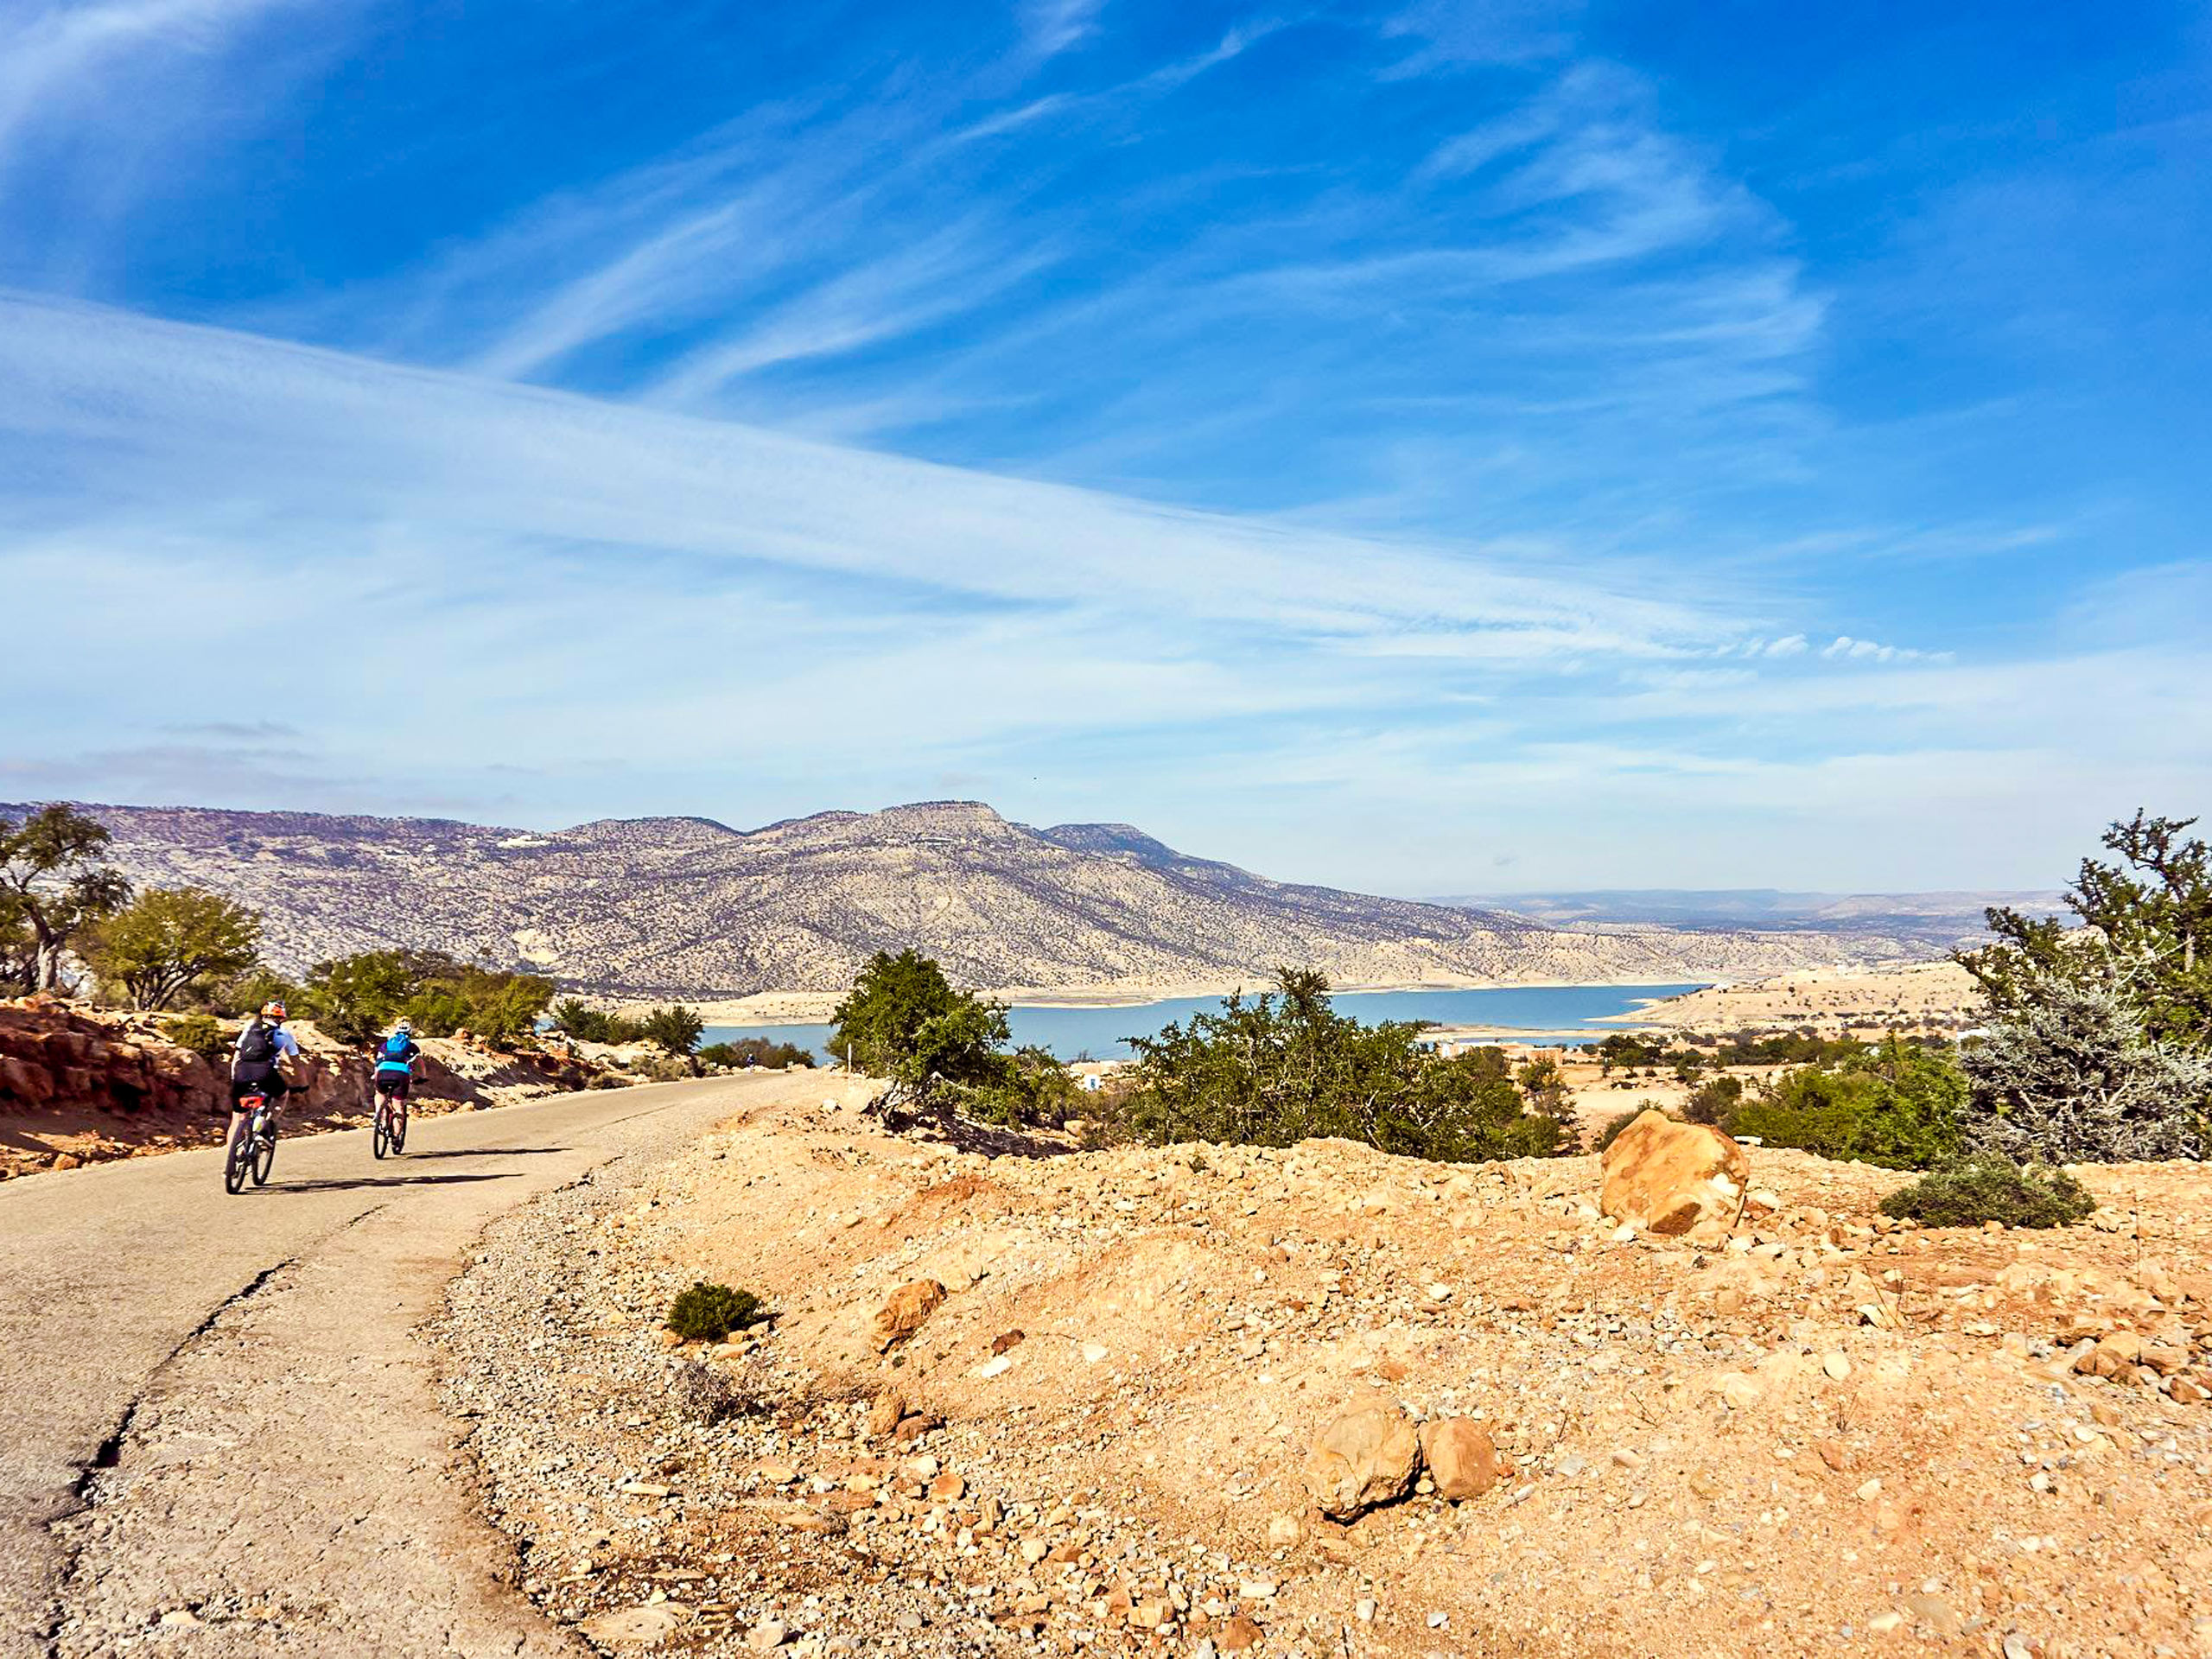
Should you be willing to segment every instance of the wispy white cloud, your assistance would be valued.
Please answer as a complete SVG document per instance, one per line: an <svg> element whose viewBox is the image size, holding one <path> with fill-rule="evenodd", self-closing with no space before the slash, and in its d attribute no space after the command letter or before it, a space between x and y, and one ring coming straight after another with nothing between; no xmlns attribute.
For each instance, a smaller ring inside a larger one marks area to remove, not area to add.
<svg viewBox="0 0 2212 1659"><path fill-rule="evenodd" d="M1017 10L1025 47L1030 54L1038 59L1052 57L1070 49L1095 32L1106 0L1019 0Z"/></svg>

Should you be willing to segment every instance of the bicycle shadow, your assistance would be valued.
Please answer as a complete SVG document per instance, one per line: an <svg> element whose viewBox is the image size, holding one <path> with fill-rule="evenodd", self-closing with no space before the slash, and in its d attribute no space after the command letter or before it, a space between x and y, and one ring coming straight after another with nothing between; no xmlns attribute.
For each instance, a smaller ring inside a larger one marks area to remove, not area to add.
<svg viewBox="0 0 2212 1659"><path fill-rule="evenodd" d="M437 1173L410 1176L406 1175L368 1176L354 1178L321 1178L292 1180L275 1179L261 1191L271 1192L311 1192L385 1188L421 1185L452 1185L518 1179L521 1172L496 1172Z"/></svg>
<svg viewBox="0 0 2212 1659"><path fill-rule="evenodd" d="M572 1151L570 1147L495 1147L429 1149L401 1153L393 1155L410 1162L443 1159L513 1156L550 1155Z"/></svg>

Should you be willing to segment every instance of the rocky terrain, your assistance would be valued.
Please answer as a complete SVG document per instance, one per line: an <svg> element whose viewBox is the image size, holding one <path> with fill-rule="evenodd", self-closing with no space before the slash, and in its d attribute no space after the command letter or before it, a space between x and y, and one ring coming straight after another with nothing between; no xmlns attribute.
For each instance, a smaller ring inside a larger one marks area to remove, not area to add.
<svg viewBox="0 0 2212 1659"><path fill-rule="evenodd" d="M0 1001L0 1177L219 1143L229 1128L227 1071L174 1041L157 1018L93 1010L45 996ZM623 1071L578 1058L533 1051L499 1054L454 1039L423 1039L423 1071L412 1109L425 1116L633 1080ZM302 1093L291 1096L285 1108L286 1131L297 1134L357 1126L368 1121L369 1063L360 1052L327 1041L307 1021L291 1026L302 1047Z"/></svg>
<svg viewBox="0 0 2212 1659"><path fill-rule="evenodd" d="M1340 985L1625 982L1739 977L1812 963L1910 957L1924 947L1875 934L1561 927L1520 917L1273 882L1222 863L1189 858L1125 825L1021 826L973 803L930 803L868 814L831 812L743 832L697 818L613 821L544 834L440 821L98 806L86 808L115 831L114 861L137 882L196 885L237 897L264 914L270 957L286 971L354 950L406 944L534 968L609 995L707 1000L768 991L841 991L874 950L913 945L964 984L988 989L1094 988L1160 995L1250 982L1281 963L1318 966Z"/></svg>
<svg viewBox="0 0 2212 1659"><path fill-rule="evenodd" d="M576 1185L493 1230L436 1330L493 1516L516 1541L524 1590L602 1652L838 1654L1712 1655L1914 1651L2027 1659L2212 1652L2211 1205L2201 1168L2150 1165L2083 1172L2102 1206L2092 1224L2055 1233L1920 1229L1877 1213L1898 1174L1751 1147L1683 1171L1670 1151L1451 1167L1323 1141L1281 1151L1202 1147L1081 1153L1045 1143L994 1150L892 1135L830 1104L762 1109L637 1181ZM659 1322L672 1294L701 1278L761 1293L773 1322L714 1345L677 1346ZM1701 1194L1687 1213L1652 1195L1676 1175Z"/></svg>

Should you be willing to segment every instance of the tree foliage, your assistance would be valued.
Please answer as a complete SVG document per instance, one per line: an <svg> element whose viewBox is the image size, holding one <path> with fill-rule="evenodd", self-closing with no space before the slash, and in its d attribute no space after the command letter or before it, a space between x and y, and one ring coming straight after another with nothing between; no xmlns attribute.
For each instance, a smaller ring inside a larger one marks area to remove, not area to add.
<svg viewBox="0 0 2212 1659"><path fill-rule="evenodd" d="M2113 981L2124 963L2125 995L2139 1013L2144 1031L2152 1040L2199 1051L2212 1049L2212 855L2202 840L2186 835L2197 821L2153 817L2139 810L2130 822L2113 823L2101 840L2120 863L2085 857L2063 900L2088 931L2067 927L2056 918L2031 918L2007 906L1986 912L1993 943L1955 957L1979 982L1993 1019L2004 1021L2045 1001L2054 978L2083 983Z"/></svg>
<svg viewBox="0 0 2212 1659"><path fill-rule="evenodd" d="M106 826L67 805L55 803L35 810L17 823L0 817L0 969L16 989L52 989L59 983L63 956L83 929L121 909L130 897L130 883L118 873L96 862L113 839Z"/></svg>
<svg viewBox="0 0 2212 1659"><path fill-rule="evenodd" d="M1368 1027L1333 1011L1325 979L1310 970L1282 969L1274 992L1224 999L1218 1013L1199 1013L1152 1036L1129 1039L1136 1057L1123 1111L1138 1135L1159 1144L1193 1140L1283 1147L1314 1136L1341 1136L1399 1154L1457 1161L1542 1154L1556 1148L1562 1131L1556 1118L1524 1114L1520 1094L1493 1050L1443 1058L1421 1041L1421 1024L1393 1021Z"/></svg>
<svg viewBox="0 0 2212 1659"><path fill-rule="evenodd" d="M779 1070L791 1065L811 1067L817 1063L814 1052L802 1046L760 1037L749 1037L721 1041L699 1049L701 1061L735 1070L749 1066Z"/></svg>
<svg viewBox="0 0 2212 1659"><path fill-rule="evenodd" d="M204 890L188 887L147 888L121 910L92 925L86 937L85 953L105 988L124 993L136 1009L165 1009L183 992L207 981L243 975L257 963L260 918L246 906Z"/></svg>
<svg viewBox="0 0 2212 1659"><path fill-rule="evenodd" d="M703 1020L695 1009L681 1003L665 1007L653 1007L639 1024L644 1039L662 1050L667 1056L684 1062L697 1071L696 1052L704 1031Z"/></svg>
<svg viewBox="0 0 2212 1659"><path fill-rule="evenodd" d="M944 1103L987 1121L1014 1124L1058 1120L1077 1091L1059 1061L1040 1048L1011 1053L1007 1006L952 987L936 962L908 948L895 955L879 950L865 965L833 1014L829 1048L840 1058L849 1057L855 1070L890 1079L898 1095L918 1103Z"/></svg>
<svg viewBox="0 0 2212 1659"><path fill-rule="evenodd" d="M301 989L301 1008L332 1035L345 1042L361 1042L404 1015L423 1036L447 1036L462 1028L495 1046L510 1046L529 1036L553 995L553 982L537 976L465 963L441 951L388 950L356 953L315 965Z"/></svg>
<svg viewBox="0 0 2212 1659"><path fill-rule="evenodd" d="M1989 1007L1986 1033L1966 1057L1974 1095L1971 1128L1976 1141L2016 1157L2075 1161L2202 1156L2212 1122L2212 853L2188 832L2197 821L2153 817L2139 810L2130 821L2113 823L2101 841L2118 862L2085 858L2064 900L2082 926L1999 907L1987 912L1993 943L1956 957L1975 978Z"/></svg>
<svg viewBox="0 0 2212 1659"><path fill-rule="evenodd" d="M2156 1038L2124 963L2110 979L2084 981L2064 970L2030 965L2010 982L2012 1006L1963 1057L1974 1092L1973 1132L1979 1141L2014 1158L2075 1162L2202 1157L2209 1146L2206 1101L2212 1096L2212 1057Z"/></svg>
<svg viewBox="0 0 2212 1659"><path fill-rule="evenodd" d="M1726 1119L1721 1126L1731 1135L1755 1136L1765 1144L1798 1148L1834 1160L1864 1161L1896 1168L1928 1168L1956 1158L1963 1146L1961 1116L1967 1097L1967 1082L1949 1052L1905 1042L1893 1033L1881 1043L1833 1066L1807 1066L1787 1072Z"/></svg>

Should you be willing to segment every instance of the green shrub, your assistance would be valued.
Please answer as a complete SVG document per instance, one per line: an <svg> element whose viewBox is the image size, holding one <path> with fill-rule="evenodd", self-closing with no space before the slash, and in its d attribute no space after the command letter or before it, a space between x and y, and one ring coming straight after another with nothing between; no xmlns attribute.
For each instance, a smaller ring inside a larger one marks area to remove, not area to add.
<svg viewBox="0 0 2212 1659"><path fill-rule="evenodd" d="M2096 1209L2094 1199L2079 1182L2065 1172L2024 1169L1999 1155L1984 1154L1933 1172L1883 1198L1879 1207L1885 1214L1933 1226L1977 1226L1993 1219L2011 1228L2050 1228L2085 1220Z"/></svg>
<svg viewBox="0 0 2212 1659"><path fill-rule="evenodd" d="M745 1329L766 1319L768 1309L753 1293L707 1281L696 1281L672 1300L664 1322L666 1328L688 1340L720 1341L732 1331Z"/></svg>
<svg viewBox="0 0 2212 1659"><path fill-rule="evenodd" d="M817 1063L812 1051L799 1045L755 1037L719 1042L700 1048L697 1058L703 1063L738 1070L748 1065L756 1067L779 1070L793 1065L811 1068Z"/></svg>
<svg viewBox="0 0 2212 1659"><path fill-rule="evenodd" d="M1742 1078L1724 1075L1707 1078L1692 1092L1683 1109L1683 1119L1689 1122L1719 1128L1726 1132L1743 1101L1745 1088Z"/></svg>
<svg viewBox="0 0 2212 1659"><path fill-rule="evenodd" d="M1592 1151L1601 1154L1610 1147L1621 1134L1646 1110L1653 1108L1656 1103L1643 1101L1634 1108L1619 1114L1607 1122L1593 1146Z"/></svg>
<svg viewBox="0 0 2212 1659"><path fill-rule="evenodd" d="M232 1043L229 1034L219 1021L207 1014L191 1014L169 1018L162 1022L162 1033L173 1043L199 1055L210 1065L219 1066L226 1063Z"/></svg>
<svg viewBox="0 0 2212 1659"><path fill-rule="evenodd" d="M1963 1150L1959 1114L1967 1099L1967 1081L1948 1052L1905 1043L1893 1034L1878 1046L1846 1058L1836 1069L1814 1065L1783 1075L1758 1099L1745 1103L1721 1125L1732 1135L1756 1137L1766 1145L1802 1149L1834 1160L1866 1161L1892 1168L1926 1169L1950 1161Z"/></svg>

